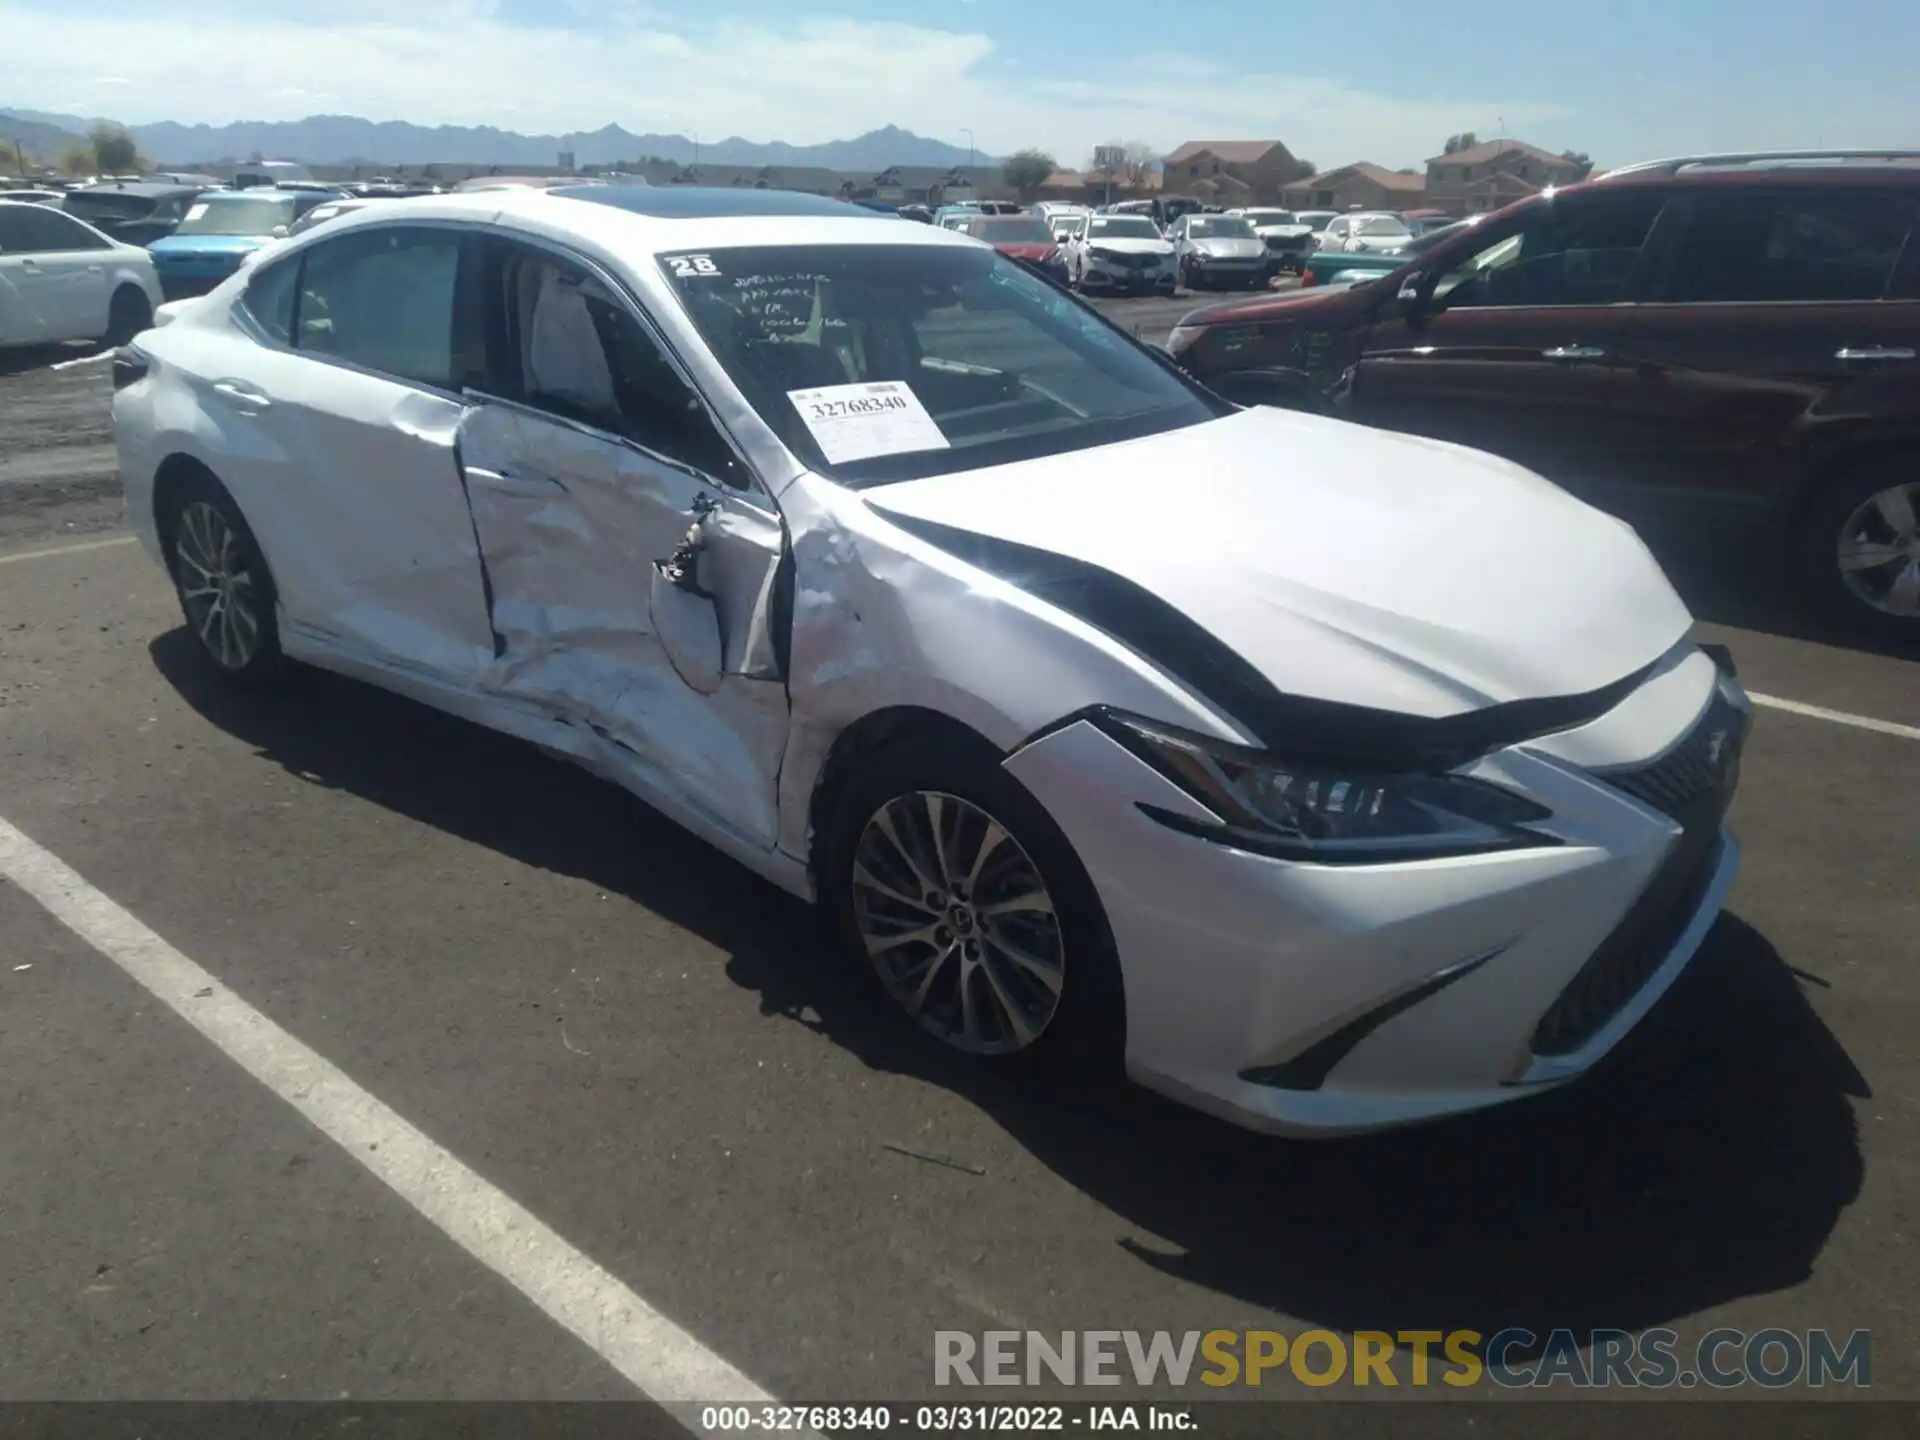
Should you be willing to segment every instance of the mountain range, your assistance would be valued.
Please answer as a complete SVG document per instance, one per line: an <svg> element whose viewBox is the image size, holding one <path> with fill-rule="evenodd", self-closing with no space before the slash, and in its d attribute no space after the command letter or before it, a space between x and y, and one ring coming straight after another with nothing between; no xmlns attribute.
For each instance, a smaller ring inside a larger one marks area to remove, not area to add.
<svg viewBox="0 0 1920 1440"><path fill-rule="evenodd" d="M998 167L1001 160L889 125L854 138L811 145L751 141L736 136L698 144L683 134L636 134L611 124L591 132L528 135L487 126L420 126L404 122L375 122L356 117L320 115L289 122L239 122L218 126L161 122L127 127L145 158L174 166L259 157L317 164L419 165L428 163L553 166L565 151L580 165L605 165L657 156L679 163L824 167L838 171L878 171L890 165ZM48 162L97 122L84 117L0 106L0 140L16 140Z"/></svg>

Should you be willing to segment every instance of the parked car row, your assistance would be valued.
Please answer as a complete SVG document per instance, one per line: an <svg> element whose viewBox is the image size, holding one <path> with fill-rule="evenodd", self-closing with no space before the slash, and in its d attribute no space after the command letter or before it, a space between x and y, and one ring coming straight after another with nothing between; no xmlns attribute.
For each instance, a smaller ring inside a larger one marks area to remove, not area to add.
<svg viewBox="0 0 1920 1440"><path fill-rule="evenodd" d="M1616 511L1679 514L1739 536L1755 530L1783 555L1783 574L1825 615L1891 639L1920 642L1920 158L1837 155L1685 159L1615 173L1412 239L1396 254L1329 252L1309 260L1333 285L1195 311L1172 330L1167 349L1185 369L1231 399L1321 412L1494 452Z"/></svg>
<svg viewBox="0 0 1920 1440"><path fill-rule="evenodd" d="M118 345L152 324L161 304L208 292L272 243L356 209L431 193L379 182L345 188L298 179L226 189L183 184L175 179L106 181L61 192L56 205L23 191L0 192L0 349L99 339Z"/></svg>

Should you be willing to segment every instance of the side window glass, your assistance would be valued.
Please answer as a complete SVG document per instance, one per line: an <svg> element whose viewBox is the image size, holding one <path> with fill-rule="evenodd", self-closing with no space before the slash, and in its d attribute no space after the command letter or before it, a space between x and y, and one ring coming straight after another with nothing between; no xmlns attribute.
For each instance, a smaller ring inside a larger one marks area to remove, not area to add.
<svg viewBox="0 0 1920 1440"><path fill-rule="evenodd" d="M240 306L247 316L268 335L283 344L291 344L294 319L294 305L300 268L299 256L288 261L267 266L253 276L242 295Z"/></svg>
<svg viewBox="0 0 1920 1440"><path fill-rule="evenodd" d="M300 276L295 344L298 349L342 359L378 372L444 388L454 388L452 331L454 291L459 270L460 241L454 233L429 229L385 228L348 235L306 251Z"/></svg>
<svg viewBox="0 0 1920 1440"><path fill-rule="evenodd" d="M1777 196L1707 196L1697 201L1661 297L1673 303L1825 301L1877 300L1885 294L1913 226L1913 215L1896 199L1866 194L1804 194Z"/></svg>
<svg viewBox="0 0 1920 1440"><path fill-rule="evenodd" d="M545 252L514 249L502 269L503 298L511 343L507 385L521 402L623 437L730 484L745 485L745 472L693 391L685 384L632 311L581 269Z"/></svg>
<svg viewBox="0 0 1920 1440"><path fill-rule="evenodd" d="M0 222L0 248L15 253L50 254L107 248L105 243L84 226L65 215L37 205L8 206Z"/></svg>
<svg viewBox="0 0 1920 1440"><path fill-rule="evenodd" d="M1608 305L1623 300L1638 259L1664 203L1657 195L1596 196L1579 205L1542 205L1526 218L1517 232L1490 243L1440 279L1435 291L1450 309L1471 306L1550 307Z"/></svg>

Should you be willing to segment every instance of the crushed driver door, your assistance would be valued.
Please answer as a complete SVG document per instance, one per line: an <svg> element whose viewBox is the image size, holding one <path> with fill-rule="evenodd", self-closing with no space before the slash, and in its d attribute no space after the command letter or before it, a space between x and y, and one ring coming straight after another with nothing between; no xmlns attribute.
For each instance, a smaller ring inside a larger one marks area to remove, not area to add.
<svg viewBox="0 0 1920 1440"><path fill-rule="evenodd" d="M487 582L496 656L482 687L591 732L585 750L663 797L688 805L757 847L771 849L777 833L777 783L787 735L788 703L774 613L785 532L766 497L741 492L620 438L516 403L484 398L466 413L459 431L459 453Z"/></svg>

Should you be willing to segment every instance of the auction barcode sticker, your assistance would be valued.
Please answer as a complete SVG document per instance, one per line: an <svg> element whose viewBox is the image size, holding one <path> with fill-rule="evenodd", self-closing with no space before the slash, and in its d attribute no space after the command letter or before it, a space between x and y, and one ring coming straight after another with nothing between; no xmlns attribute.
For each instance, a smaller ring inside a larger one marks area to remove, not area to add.
<svg viewBox="0 0 1920 1440"><path fill-rule="evenodd" d="M839 464L877 456L949 448L946 438L906 381L883 381L788 391L789 396L830 464Z"/></svg>

